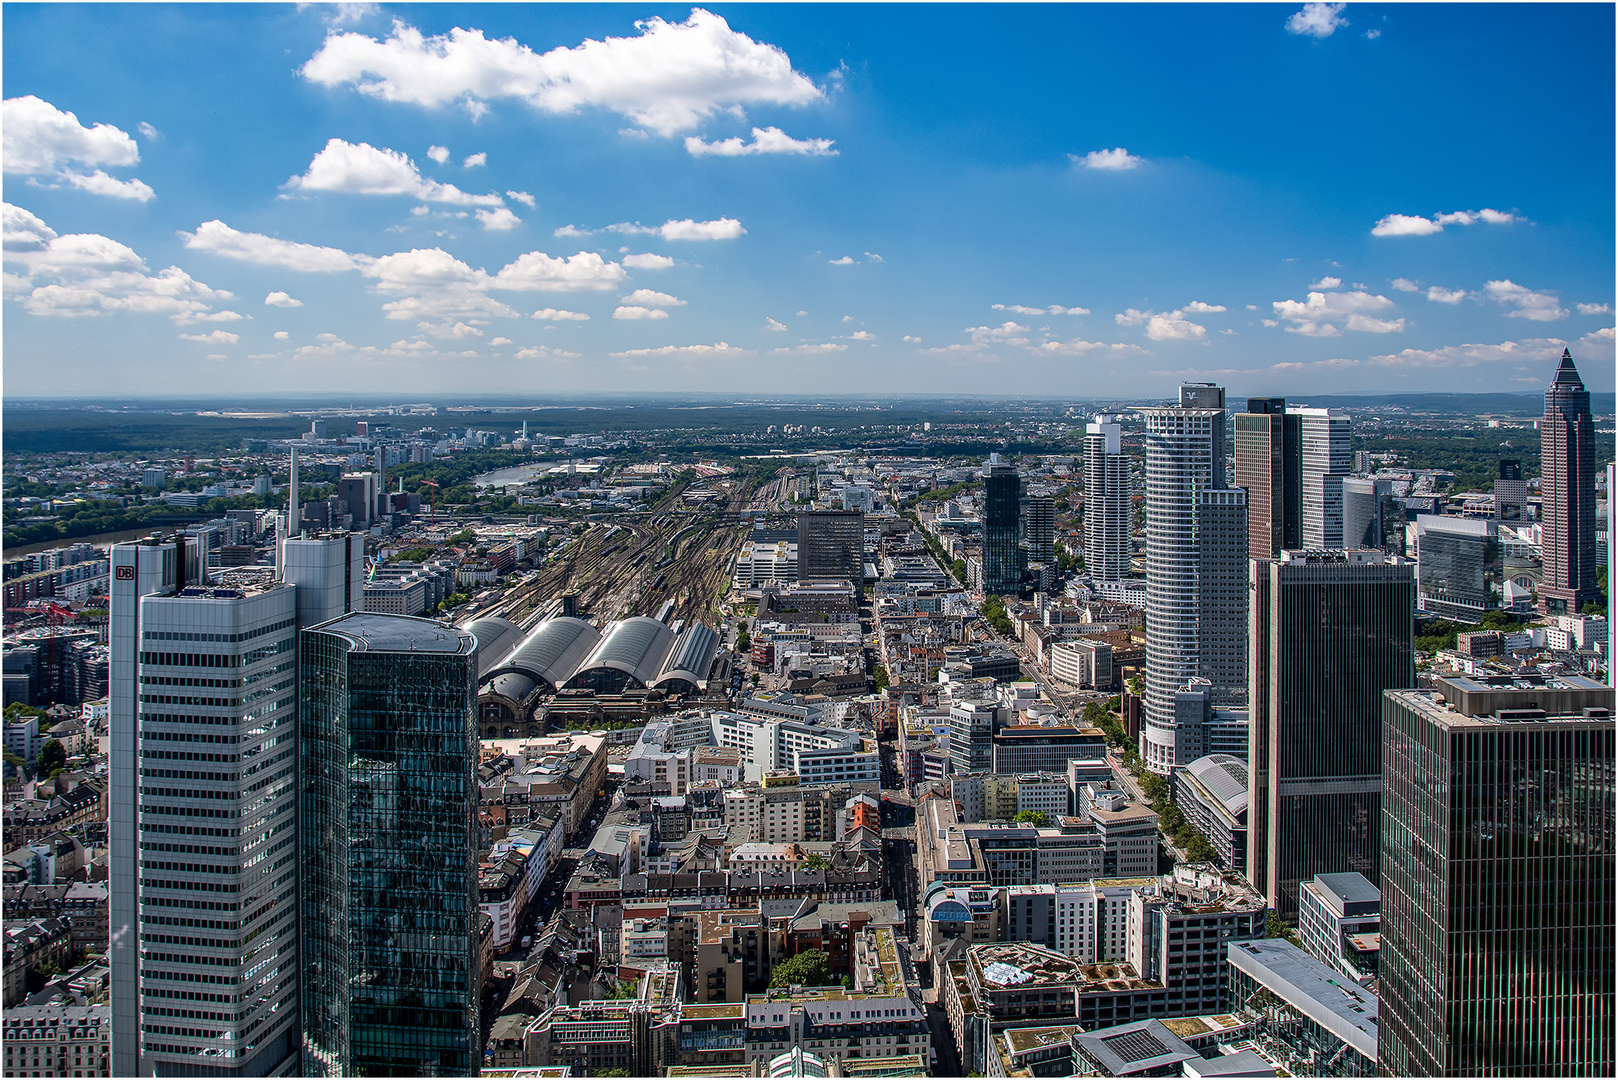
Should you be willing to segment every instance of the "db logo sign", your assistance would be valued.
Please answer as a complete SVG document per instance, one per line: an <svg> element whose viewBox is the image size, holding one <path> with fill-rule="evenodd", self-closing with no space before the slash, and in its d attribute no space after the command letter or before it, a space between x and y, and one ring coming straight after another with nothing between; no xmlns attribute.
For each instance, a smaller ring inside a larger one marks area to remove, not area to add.
<svg viewBox="0 0 1618 1080"><path fill-rule="evenodd" d="M126 565L120 565L115 568L115 580L135 580L135 567Z"/></svg>

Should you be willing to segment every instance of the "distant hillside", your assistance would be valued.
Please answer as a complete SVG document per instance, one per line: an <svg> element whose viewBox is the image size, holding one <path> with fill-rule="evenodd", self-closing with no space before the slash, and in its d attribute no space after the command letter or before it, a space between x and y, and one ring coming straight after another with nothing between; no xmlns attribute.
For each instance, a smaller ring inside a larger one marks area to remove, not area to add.
<svg viewBox="0 0 1618 1080"><path fill-rule="evenodd" d="M1543 412L1543 391L1519 393L1398 393L1351 395L1294 395L1297 401L1324 407L1363 408L1392 407L1414 412L1450 414L1497 414L1537 416ZM1611 392L1599 392L1591 394L1593 414L1610 415L1615 411L1615 394Z"/></svg>

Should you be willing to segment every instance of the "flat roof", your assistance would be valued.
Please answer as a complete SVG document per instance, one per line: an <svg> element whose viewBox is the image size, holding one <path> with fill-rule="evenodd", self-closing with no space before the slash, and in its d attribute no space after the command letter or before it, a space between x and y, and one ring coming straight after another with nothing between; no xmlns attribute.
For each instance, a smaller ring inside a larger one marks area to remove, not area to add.
<svg viewBox="0 0 1618 1080"><path fill-rule="evenodd" d="M1335 969L1329 967L1281 938L1231 942L1226 946L1229 963L1270 990L1288 1004L1371 1061L1377 1061L1378 998Z"/></svg>
<svg viewBox="0 0 1618 1080"><path fill-rule="evenodd" d="M1380 903L1380 890L1359 872L1341 872L1316 875L1315 881L1325 890L1344 904L1355 903Z"/></svg>
<svg viewBox="0 0 1618 1080"><path fill-rule="evenodd" d="M469 654L478 646L475 636L465 630L429 619L387 613L355 612L312 628L316 631L340 635L348 639L352 651L454 654Z"/></svg>

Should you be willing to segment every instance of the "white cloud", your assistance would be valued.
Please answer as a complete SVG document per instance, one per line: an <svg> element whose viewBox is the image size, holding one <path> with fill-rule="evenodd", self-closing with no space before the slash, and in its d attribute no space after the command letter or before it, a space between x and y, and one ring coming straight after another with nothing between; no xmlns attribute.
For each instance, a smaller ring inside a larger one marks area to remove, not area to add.
<svg viewBox="0 0 1618 1080"><path fill-rule="evenodd" d="M520 350L516 354L516 358L528 360L535 359L571 359L578 358L581 354L573 352L545 347L531 347Z"/></svg>
<svg viewBox="0 0 1618 1080"><path fill-rule="evenodd" d="M1379 220L1372 229L1372 236L1420 236L1431 235L1442 231L1446 225L1470 225L1480 222L1491 224L1506 224L1528 220L1518 215L1485 208L1479 211L1441 212L1430 218L1400 214L1390 214Z"/></svg>
<svg viewBox="0 0 1618 1080"><path fill-rule="evenodd" d="M1522 342L1507 341L1496 344L1465 344L1429 350L1405 349L1398 353L1368 357L1367 362L1375 366L1427 368L1440 367L1469 367L1494 363L1554 362L1567 345L1565 341L1555 338L1529 339Z"/></svg>
<svg viewBox="0 0 1618 1080"><path fill-rule="evenodd" d="M665 240L676 240L699 241L735 239L747 232L736 219L722 218L716 220L699 222L692 219L672 220L665 223L656 230Z"/></svg>
<svg viewBox="0 0 1618 1080"><path fill-rule="evenodd" d="M796 346L776 348L771 351L776 354L798 354L809 355L833 353L847 350L848 346L842 343L826 343L804 344Z"/></svg>
<svg viewBox="0 0 1618 1080"><path fill-rule="evenodd" d="M1611 304L1601 303L1592 304L1588 303L1580 303L1575 306L1581 315L1591 315L1610 314L1613 310Z"/></svg>
<svg viewBox="0 0 1618 1080"><path fill-rule="evenodd" d="M834 140L821 138L796 140L785 134L779 127L752 128L752 142L748 143L738 136L709 143L697 136L689 136L683 141L688 153L694 156L746 156L770 154L785 154L803 156L836 156L840 152L833 148Z"/></svg>
<svg viewBox="0 0 1618 1080"><path fill-rule="evenodd" d="M1427 297L1429 301L1453 305L1458 303L1468 295L1466 290L1451 290L1434 284L1427 291Z"/></svg>
<svg viewBox="0 0 1618 1080"><path fill-rule="evenodd" d="M1364 37L1368 40L1375 40L1381 36L1382 30L1373 28L1365 32Z"/></svg>
<svg viewBox="0 0 1618 1080"><path fill-rule="evenodd" d="M418 323L418 330L428 336L444 340L462 340L483 337L484 331L475 326L459 321L447 322L441 323Z"/></svg>
<svg viewBox="0 0 1618 1080"><path fill-rule="evenodd" d="M662 356L720 356L727 355L740 357L753 355L753 350L734 347L722 341L711 345L667 346L629 350L610 354L615 357L628 358Z"/></svg>
<svg viewBox="0 0 1618 1080"><path fill-rule="evenodd" d="M521 220L508 208L503 206L493 209L478 209L474 215L487 231L508 231L516 228L521 224Z"/></svg>
<svg viewBox="0 0 1618 1080"><path fill-rule="evenodd" d="M851 315L843 315L839 321L845 324L856 322L855 318ZM801 316L808 313L800 311L798 314Z"/></svg>
<svg viewBox="0 0 1618 1080"><path fill-rule="evenodd" d="M1357 313L1348 314L1345 324L1346 329L1350 331L1373 333L1391 333L1402 332L1405 328L1405 322L1404 318L1389 320L1383 320Z"/></svg>
<svg viewBox="0 0 1618 1080"><path fill-rule="evenodd" d="M1199 301L1193 301L1184 306L1184 311L1196 313L1223 313L1227 310L1225 306L1209 304Z"/></svg>
<svg viewBox="0 0 1618 1080"><path fill-rule="evenodd" d="M1148 355L1147 350L1133 344L1091 342L1081 339L1074 339L1066 342L1056 341L1048 341L1030 348L1030 352L1037 356L1081 356L1100 351L1116 356L1129 355Z"/></svg>
<svg viewBox="0 0 1618 1080"><path fill-rule="evenodd" d="M1341 278L1332 276L1327 276L1309 286L1310 289L1331 290L1339 288L1342 284Z"/></svg>
<svg viewBox="0 0 1618 1080"><path fill-rule="evenodd" d="M1081 316L1091 314L1091 310L1087 308L1077 306L1067 307L1060 305L1051 305L1045 310L1050 314L1060 315Z"/></svg>
<svg viewBox="0 0 1618 1080"><path fill-rule="evenodd" d="M846 256L836 259L828 260L830 265L853 265L855 261L850 256Z"/></svg>
<svg viewBox="0 0 1618 1080"><path fill-rule="evenodd" d="M1305 4L1302 10L1291 15L1285 25L1288 32L1292 34L1323 39L1333 34L1338 28L1348 25L1348 21L1340 16L1345 3L1325 3L1311 2Z"/></svg>
<svg viewBox="0 0 1618 1080"><path fill-rule="evenodd" d="M508 190L505 194L513 200L522 203L531 209L535 207L536 201L534 197L529 193L524 191Z"/></svg>
<svg viewBox="0 0 1618 1080"><path fill-rule="evenodd" d="M766 317L766 330L773 332L784 332L789 329L786 325L772 318Z"/></svg>
<svg viewBox="0 0 1618 1080"><path fill-rule="evenodd" d="M487 152L479 152L468 156L463 160L462 167L467 168L481 167L486 165L487 161Z"/></svg>
<svg viewBox="0 0 1618 1080"><path fill-rule="evenodd" d="M424 179L411 159L405 153L364 143L353 144L339 138L333 138L314 156L305 174L289 178L285 186L300 191L320 191L367 195L405 195L427 201L466 206L503 206L503 198L500 194L472 195L454 186Z"/></svg>
<svg viewBox="0 0 1618 1080"><path fill-rule="evenodd" d="M276 331L273 336L276 340L280 340L284 341L290 339L290 333L286 331Z"/></svg>
<svg viewBox="0 0 1618 1080"><path fill-rule="evenodd" d="M427 156L433 161L441 165L445 164L451 155L447 147L436 145L428 147Z"/></svg>
<svg viewBox="0 0 1618 1080"><path fill-rule="evenodd" d="M1554 295L1534 292L1509 280L1492 280L1485 283L1485 291L1491 299L1504 306L1513 307L1517 310L1508 311L1506 316L1528 319L1534 321L1554 321L1567 317L1569 312L1560 306L1558 298Z"/></svg>
<svg viewBox="0 0 1618 1080"><path fill-rule="evenodd" d="M1029 316L1034 316L1046 314L1046 309L1017 304L1009 305L996 303L991 306L992 310L1002 311Z"/></svg>
<svg viewBox="0 0 1618 1080"><path fill-rule="evenodd" d="M281 267L306 272L336 272L356 269L370 261L368 257L352 255L338 249L282 240L261 234L240 232L217 220L200 224L195 233L181 235L186 247L260 265Z"/></svg>
<svg viewBox="0 0 1618 1080"><path fill-rule="evenodd" d="M670 257L651 253L627 254L621 261L622 265L632 269L650 270L665 269L674 266L675 260Z"/></svg>
<svg viewBox="0 0 1618 1080"><path fill-rule="evenodd" d="M861 341L873 341L876 339L874 334L865 330L859 330L847 336L848 340Z"/></svg>
<svg viewBox="0 0 1618 1080"><path fill-rule="evenodd" d="M1125 148L1119 147L1110 150L1092 151L1081 157L1077 155L1069 155L1074 164L1092 169L1116 171L1137 168L1142 162L1143 158L1130 154Z"/></svg>
<svg viewBox="0 0 1618 1080"><path fill-rule="evenodd" d="M922 340L921 337L913 335L903 335L903 341L910 343L918 343Z"/></svg>
<svg viewBox="0 0 1618 1080"><path fill-rule="evenodd" d="M43 176L93 194L145 202L156 196L152 188L138 179L118 180L99 168L87 173L79 170L86 166L128 167L139 163L139 151L132 136L112 125L100 122L89 129L80 124L75 114L61 110L34 95L5 100L3 107L3 172L10 174Z"/></svg>
<svg viewBox="0 0 1618 1080"><path fill-rule="evenodd" d="M266 297L264 303L269 306L285 308L295 308L303 306L302 302L293 298L287 293L283 291L272 291Z"/></svg>
<svg viewBox="0 0 1618 1080"><path fill-rule="evenodd" d="M1391 287L1398 291L1412 293L1419 291L1419 285L1414 281L1402 277L1394 279L1391 283Z"/></svg>
<svg viewBox="0 0 1618 1080"><path fill-rule="evenodd" d="M1278 318L1294 323L1286 330L1308 336L1329 337L1338 336L1342 331L1338 324L1349 330L1378 333L1403 331L1405 320L1383 320L1368 317L1366 313L1383 311L1393 307L1393 302L1384 296L1356 290L1349 292L1310 292L1305 301L1287 300L1273 302L1272 306Z"/></svg>
<svg viewBox="0 0 1618 1080"><path fill-rule="evenodd" d="M594 234L589 231L581 230L571 224L568 224L558 228L553 231L553 236L559 238L586 238Z"/></svg>
<svg viewBox="0 0 1618 1080"><path fill-rule="evenodd" d="M824 100L823 91L793 69L785 51L732 30L724 19L699 8L682 24L655 17L635 24L639 37L588 40L576 48L559 47L541 55L510 38L490 41L480 30L456 28L445 35L428 38L415 28L396 21L389 38L380 41L359 33L331 33L300 74L324 86L353 85L358 91L387 100L433 107L459 103L477 118L492 100L518 99L543 112L566 115L582 108L605 108L665 137L690 129L717 111L751 104L804 105Z"/></svg>
<svg viewBox="0 0 1618 1080"><path fill-rule="evenodd" d="M875 264L880 264L886 261L878 254L870 252L864 252L868 262Z"/></svg>
<svg viewBox="0 0 1618 1080"><path fill-rule="evenodd" d="M498 289L563 292L613 289L629 279L621 265L604 260L596 253L582 251L566 258L552 257L537 251L524 254L501 270L490 282L490 287Z"/></svg>
<svg viewBox="0 0 1618 1080"><path fill-rule="evenodd" d="M73 187L95 194L144 202L155 197L155 192L150 186L137 179L122 181L115 179L103 171L98 170L91 174L63 173L59 177Z"/></svg>
<svg viewBox="0 0 1618 1080"><path fill-rule="evenodd" d="M141 136L149 141L155 141L161 138L161 133L150 123L143 121L137 124L136 130Z"/></svg>
<svg viewBox="0 0 1618 1080"><path fill-rule="evenodd" d="M590 317L588 314L552 308L545 308L534 312L531 318L547 321L589 321Z"/></svg>
<svg viewBox="0 0 1618 1080"><path fill-rule="evenodd" d="M662 309L635 305L618 306L613 313L613 319L628 320L650 320L665 319L669 317L668 312Z"/></svg>
<svg viewBox="0 0 1618 1080"><path fill-rule="evenodd" d="M685 306L687 302L669 294L642 288L620 298L622 303L666 307L672 307Z"/></svg>
<svg viewBox="0 0 1618 1080"><path fill-rule="evenodd" d="M182 334L178 336L182 340L217 345L233 345L238 343L240 339L238 334L220 330L215 330L205 334Z"/></svg>
<svg viewBox="0 0 1618 1080"><path fill-rule="evenodd" d="M966 328L964 332L970 335L973 347L981 347L993 344L1024 345L1029 342L1025 335L1028 331L1028 327L1009 321L995 327L983 326Z"/></svg>
<svg viewBox="0 0 1618 1080"><path fill-rule="evenodd" d="M1183 318L1187 311L1215 313L1225 311L1222 306L1193 301L1184 308L1162 313L1129 308L1124 312L1115 314L1115 323L1122 326L1145 326L1147 338L1156 341L1199 341L1206 337L1206 327Z"/></svg>
<svg viewBox="0 0 1618 1080"><path fill-rule="evenodd" d="M505 345L509 345L513 343L512 339L501 336L497 336L488 343L493 347Z"/></svg>

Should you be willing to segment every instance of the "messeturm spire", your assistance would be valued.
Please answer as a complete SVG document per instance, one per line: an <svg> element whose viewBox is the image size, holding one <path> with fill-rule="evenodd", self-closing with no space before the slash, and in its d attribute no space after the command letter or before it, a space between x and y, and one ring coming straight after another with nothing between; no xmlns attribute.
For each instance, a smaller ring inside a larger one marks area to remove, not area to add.
<svg viewBox="0 0 1618 1080"><path fill-rule="evenodd" d="M1589 396L1568 349L1564 349L1557 372L1545 395L1545 410L1541 425L1543 574L1539 597L1540 610L1548 614L1573 614L1600 597L1596 577L1595 523L1595 444Z"/></svg>

